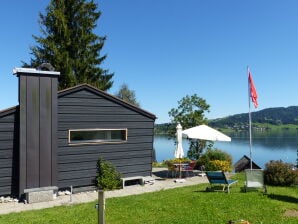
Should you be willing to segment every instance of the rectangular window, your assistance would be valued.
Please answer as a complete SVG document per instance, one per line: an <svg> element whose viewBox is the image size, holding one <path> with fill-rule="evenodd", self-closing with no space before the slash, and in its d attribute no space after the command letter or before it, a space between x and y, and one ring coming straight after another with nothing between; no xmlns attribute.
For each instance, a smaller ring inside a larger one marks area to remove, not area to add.
<svg viewBox="0 0 298 224"><path fill-rule="evenodd" d="M103 143L112 143L123 142L127 141L127 129L76 129L74 130L69 130L69 144L76 144Z"/></svg>

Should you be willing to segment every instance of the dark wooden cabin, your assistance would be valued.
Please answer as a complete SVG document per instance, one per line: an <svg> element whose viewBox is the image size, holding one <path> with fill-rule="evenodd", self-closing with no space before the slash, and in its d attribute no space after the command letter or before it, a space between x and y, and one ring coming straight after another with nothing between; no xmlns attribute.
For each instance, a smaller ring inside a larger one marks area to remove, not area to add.
<svg viewBox="0 0 298 224"><path fill-rule="evenodd" d="M68 89L62 91L58 93L58 187L79 186L86 186L94 184L96 171L96 164L99 157L111 162L124 177L139 176L147 176L151 175L152 165L154 123L155 117L154 115L127 103L115 97L88 85L84 84ZM118 135L122 138L112 139L105 139L81 140L73 140L71 135L81 134L85 131L100 135L108 135L113 134Z"/></svg>
<svg viewBox="0 0 298 224"><path fill-rule="evenodd" d="M19 157L18 149L19 147L19 134L18 129L19 131L18 107L13 107L0 112L0 195L17 195L18 191L19 163L18 165Z"/></svg>
<svg viewBox="0 0 298 224"><path fill-rule="evenodd" d="M246 169L250 169L250 158L248 156L244 155L243 157L234 164L235 170L235 172L241 172L245 170ZM253 160L252 163L252 168L255 169L261 169L261 167L257 165Z"/></svg>
<svg viewBox="0 0 298 224"><path fill-rule="evenodd" d="M53 186L64 188L72 186L76 188L94 186L96 175L97 162L100 157L112 163L123 177L144 176L151 176L153 155L153 144L155 115L123 101L105 92L86 84L80 85L57 92L57 84L58 72L43 71L19 68L15 73L19 79L19 105L6 110L0 111L0 195L14 195L21 196L25 189L38 188Z"/></svg>

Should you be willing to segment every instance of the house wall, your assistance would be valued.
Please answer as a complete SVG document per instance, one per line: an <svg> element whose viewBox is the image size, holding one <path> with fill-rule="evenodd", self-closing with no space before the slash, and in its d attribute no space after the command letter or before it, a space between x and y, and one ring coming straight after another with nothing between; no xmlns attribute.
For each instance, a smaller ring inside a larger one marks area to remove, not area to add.
<svg viewBox="0 0 298 224"><path fill-rule="evenodd" d="M58 174L57 179L59 188L68 187L71 185L75 187L95 185L97 159L100 157L111 162L124 177L135 176L139 175L144 176L151 175L152 167L152 163L154 118L145 115L116 100L108 99L104 96L85 89L82 89L78 91L63 95L59 94L58 103ZM128 128L128 138L126 143L113 143L81 145L68 145L68 129L87 129L94 128L109 129Z"/></svg>
<svg viewBox="0 0 298 224"><path fill-rule="evenodd" d="M14 195L14 196L18 194L18 151L18 138L19 140L18 133L19 128L18 121L18 107L9 109L0 113L0 196L7 195Z"/></svg>

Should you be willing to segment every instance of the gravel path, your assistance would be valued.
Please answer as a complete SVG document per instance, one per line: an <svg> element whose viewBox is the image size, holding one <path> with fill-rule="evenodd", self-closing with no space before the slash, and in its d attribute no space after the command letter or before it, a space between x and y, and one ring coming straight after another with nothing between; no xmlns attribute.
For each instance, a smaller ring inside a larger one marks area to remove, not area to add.
<svg viewBox="0 0 298 224"><path fill-rule="evenodd" d="M154 180L154 183L148 183L143 186L139 185L135 185L127 186L123 189L105 192L105 197L107 198L118 197L141 194L149 192L153 192L168 189L193 185L204 183L208 183L207 177L198 176L196 172L193 177L186 177L185 182L179 183L175 182L175 178L167 178L167 171L163 168L154 168L152 177L150 178ZM6 214L14 212L20 212L30 210L34 210L53 207L57 206L89 202L97 200L98 194L95 190L91 192L86 192L73 194L72 196L69 195L59 196L52 201L28 204L20 203L16 202L0 203L0 214Z"/></svg>

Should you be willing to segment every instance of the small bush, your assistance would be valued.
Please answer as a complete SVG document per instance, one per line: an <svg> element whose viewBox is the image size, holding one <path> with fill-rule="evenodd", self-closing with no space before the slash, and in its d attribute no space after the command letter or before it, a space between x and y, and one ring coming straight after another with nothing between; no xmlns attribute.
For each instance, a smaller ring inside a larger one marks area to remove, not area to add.
<svg viewBox="0 0 298 224"><path fill-rule="evenodd" d="M102 189L105 190L107 190L120 189L122 185L121 175L120 174L115 168L112 164L106 161L101 158L100 157L97 163L98 174L97 177L97 186Z"/></svg>
<svg viewBox="0 0 298 224"><path fill-rule="evenodd" d="M181 163L179 162L183 163L187 163L191 161L189 158L183 157L185 158L176 158L168 160L165 160L164 162L167 166L170 162L170 164L177 163Z"/></svg>
<svg viewBox="0 0 298 224"><path fill-rule="evenodd" d="M215 170L231 171L232 169L232 158L230 154L219 149L207 149L207 151L200 157L198 161L198 165L201 166L203 165L207 171L217 171Z"/></svg>
<svg viewBox="0 0 298 224"><path fill-rule="evenodd" d="M154 162L153 161L152 166L156 168L160 168L167 167L167 166L168 165L163 162Z"/></svg>
<svg viewBox="0 0 298 224"><path fill-rule="evenodd" d="M233 171L232 170L231 165L229 161L223 160L225 161L219 160L212 160L209 165L212 166L212 170L216 171L217 170L221 170L227 172Z"/></svg>
<svg viewBox="0 0 298 224"><path fill-rule="evenodd" d="M282 162L283 161L271 161L265 165L264 175L265 183L269 185L280 186L289 186L298 183L294 183L297 181L298 177L298 170L293 170L291 164Z"/></svg>

